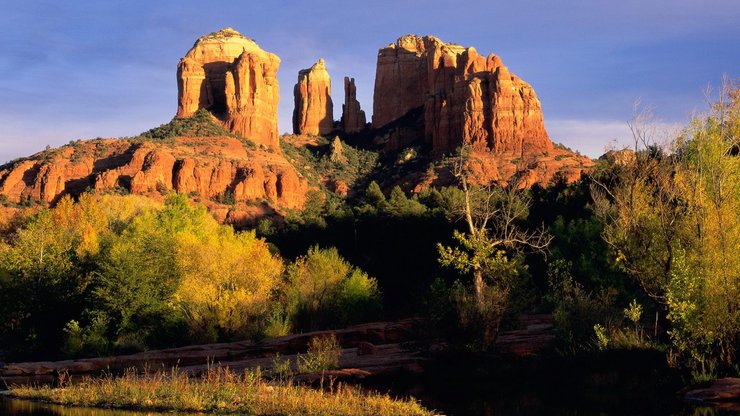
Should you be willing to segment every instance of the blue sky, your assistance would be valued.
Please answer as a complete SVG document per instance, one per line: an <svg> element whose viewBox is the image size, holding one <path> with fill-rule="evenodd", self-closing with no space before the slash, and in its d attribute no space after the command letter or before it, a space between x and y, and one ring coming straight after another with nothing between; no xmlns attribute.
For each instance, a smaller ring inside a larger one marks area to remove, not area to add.
<svg viewBox="0 0 740 416"><path fill-rule="evenodd" d="M370 117L377 50L404 34L434 35L445 41L474 47L481 53L496 53L512 71L533 85L543 105L546 127L552 139L591 156L598 156L612 140L628 141L627 125L635 100L642 99L668 126L684 123L694 111L704 109L704 89L708 84L719 85L722 75L740 76L740 0L604 0L436 1L196 1L64 1L4 0L0 6L0 162L79 139L133 135L170 120L176 110L176 64L199 36L229 26L256 40L262 48L281 56L279 124L282 132L291 131L292 91L299 69L308 67L320 57L325 58L334 86L335 118L340 118L343 75L356 77L360 103Z"/></svg>

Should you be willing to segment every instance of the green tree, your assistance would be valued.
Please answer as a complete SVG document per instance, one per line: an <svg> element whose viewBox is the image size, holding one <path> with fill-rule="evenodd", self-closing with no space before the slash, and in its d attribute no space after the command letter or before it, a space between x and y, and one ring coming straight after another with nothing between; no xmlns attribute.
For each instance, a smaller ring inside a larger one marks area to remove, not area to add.
<svg viewBox="0 0 740 416"><path fill-rule="evenodd" d="M635 150L618 163L616 179L612 184L600 183L594 192L599 214L605 223L604 238L608 243L618 264L639 282L644 291L657 301L669 320L673 355L689 367L704 368L704 362L718 360L730 368L734 362L740 328L740 161L737 155L740 144L740 94L737 85L727 83L720 94L720 99L711 106L708 115L696 117L677 139L672 140L670 151L663 151L652 139L650 126L634 124Z"/></svg>
<svg viewBox="0 0 740 416"><path fill-rule="evenodd" d="M278 285L283 269L282 259L272 254L264 240L256 238L254 232L235 233L230 226L219 226L216 233L199 237L189 234L178 236L177 263L182 273L182 279L175 295L175 302L185 313L191 337L204 342L237 339L261 334L270 311L271 294Z"/></svg>
<svg viewBox="0 0 740 416"><path fill-rule="evenodd" d="M368 186L365 192L365 202L377 208L381 208L386 202L386 198L376 181L372 181Z"/></svg>
<svg viewBox="0 0 740 416"><path fill-rule="evenodd" d="M517 274L517 261L509 259L507 252L520 253L526 250L544 251L552 239L543 229L527 230L519 226L519 221L524 220L528 214L529 199L513 185L506 187L493 185L481 186L473 184L473 176L465 169L469 155L467 149L462 149L454 171L464 192L464 198L460 213L467 227L466 233L455 231L453 237L456 242L456 246L446 246L438 243L439 261L444 266L451 267L463 274L472 275L474 308L490 322L484 332L484 344L491 345L497 336L501 318L508 302L514 279Z"/></svg>
<svg viewBox="0 0 740 416"><path fill-rule="evenodd" d="M96 314L103 314L110 320L112 334L115 338L136 340L151 346L168 345L181 338L184 326L182 313L171 301L181 282L182 274L177 257L178 237L184 233L201 236L215 232L218 225L202 207L192 208L183 194L168 197L163 210L147 212L134 218L125 230L113 240L100 264L100 271L97 275L95 294Z"/></svg>
<svg viewBox="0 0 740 416"><path fill-rule="evenodd" d="M386 206L386 212L391 215L399 217L406 216L418 216L423 215L426 211L426 207L416 200L408 198L401 188L399 186L395 186L392 190Z"/></svg>
<svg viewBox="0 0 740 416"><path fill-rule="evenodd" d="M68 321L79 316L83 308L100 247L100 242L109 231L95 199L84 195L76 205L69 197L62 198L54 209L43 209L14 233L9 244L0 248L0 288L4 321L3 346L25 356L37 354L53 356L58 352L64 337L63 328Z"/></svg>

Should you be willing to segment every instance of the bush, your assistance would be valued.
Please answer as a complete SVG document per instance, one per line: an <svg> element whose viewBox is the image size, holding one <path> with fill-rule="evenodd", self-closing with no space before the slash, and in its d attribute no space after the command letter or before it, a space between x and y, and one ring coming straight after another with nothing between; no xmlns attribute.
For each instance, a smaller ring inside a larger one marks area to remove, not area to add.
<svg viewBox="0 0 740 416"><path fill-rule="evenodd" d="M364 272L358 269L353 269L349 275L341 284L339 288L335 307L339 320L346 323L353 323L365 321L375 318L380 314L381 306L380 291L376 280L370 277Z"/></svg>
<svg viewBox="0 0 740 416"><path fill-rule="evenodd" d="M574 281L570 273L570 263L562 260L556 260L549 265L548 272L549 293L546 297L553 307L553 315L560 338L570 347L578 349L583 348L588 348L593 340L594 326L605 324L608 328L617 322L616 312L613 306L615 300L616 292L612 289L603 289L595 295L586 291L579 283Z"/></svg>
<svg viewBox="0 0 740 416"><path fill-rule="evenodd" d="M292 330L291 317L280 307L273 305L265 326L264 335L269 338L273 338L285 336L290 334Z"/></svg>
<svg viewBox="0 0 740 416"><path fill-rule="evenodd" d="M336 336L333 333L329 335L314 337L309 341L308 350L306 354L298 355L297 363L299 373L311 373L324 371L338 368L339 360L341 353L341 347L338 343Z"/></svg>
<svg viewBox="0 0 740 416"><path fill-rule="evenodd" d="M292 365L290 359L282 359L279 353L273 358L272 365L272 369L271 373L272 379L282 383L286 383L293 377L294 373L292 369Z"/></svg>
<svg viewBox="0 0 740 416"><path fill-rule="evenodd" d="M380 310L380 292L377 286L377 281L362 271L352 266L340 256L335 248L324 249L314 246L308 250L307 254L288 266L286 276L286 290L288 310L293 317L295 329L310 329L345 325L376 317Z"/></svg>
<svg viewBox="0 0 740 416"><path fill-rule="evenodd" d="M511 292L509 287L484 283L482 289L483 301L483 309L477 304L472 286L467 286L458 281L453 286L451 294L454 307L457 313L459 324L465 335L465 339L472 341L474 349L484 350L494 345L495 341L498 336L502 321L507 308Z"/></svg>

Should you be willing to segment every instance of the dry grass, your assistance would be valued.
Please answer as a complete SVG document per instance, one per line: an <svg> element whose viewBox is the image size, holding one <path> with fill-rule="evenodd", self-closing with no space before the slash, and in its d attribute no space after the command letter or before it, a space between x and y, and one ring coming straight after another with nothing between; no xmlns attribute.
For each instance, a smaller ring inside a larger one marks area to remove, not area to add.
<svg viewBox="0 0 740 416"><path fill-rule="evenodd" d="M259 371L237 375L225 368L213 368L201 377L195 377L174 369L170 372L138 373L132 370L119 377L87 378L78 383L63 382L61 387L55 388L44 386L12 386L10 395L17 398L46 401L62 405L123 408L151 411L201 412L227 414L272 415L430 415L434 414L412 400L397 400L386 395L362 392L358 388L332 383L328 390L318 390L289 383L273 384L264 380Z"/></svg>

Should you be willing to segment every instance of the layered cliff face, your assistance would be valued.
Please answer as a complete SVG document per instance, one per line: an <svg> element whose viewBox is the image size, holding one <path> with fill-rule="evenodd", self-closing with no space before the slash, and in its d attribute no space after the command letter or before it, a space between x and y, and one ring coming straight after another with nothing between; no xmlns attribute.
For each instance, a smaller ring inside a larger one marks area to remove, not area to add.
<svg viewBox="0 0 740 416"><path fill-rule="evenodd" d="M204 108L211 112L230 131L273 149L279 151L278 136L277 113L279 98L279 87L276 75L280 64L280 59L274 54L264 51L252 40L229 28L201 37L179 63L177 72L178 88L178 106L177 117L190 117L199 109Z"/></svg>
<svg viewBox="0 0 740 416"><path fill-rule="evenodd" d="M552 144L545 130L541 106L531 86L508 71L499 58L492 54L486 57L479 55L474 48L445 43L435 37L407 35L379 51L374 96L373 127L380 128L416 109L424 108L424 141L438 154L450 152L461 145L471 145L477 150L522 157L543 153L552 150Z"/></svg>
<svg viewBox="0 0 740 416"><path fill-rule="evenodd" d="M341 125L343 130L347 133L357 133L365 128L366 120L365 112L361 108L360 104L356 97L356 88L354 78L344 77L344 93L345 97L342 109Z"/></svg>
<svg viewBox="0 0 740 416"><path fill-rule="evenodd" d="M124 190L136 194L160 197L172 191L187 194L199 199L224 221L245 220L256 201L265 201L272 210L302 208L308 188L307 182L283 156L272 151L247 149L239 139L228 137L178 137L166 143L151 141L108 139L79 142L36 154L26 159L0 167L0 193L6 202L19 204L28 201L54 202L64 195L76 196L89 189L101 192Z"/></svg>
<svg viewBox="0 0 740 416"><path fill-rule="evenodd" d="M373 102L373 111L372 122L373 128L380 128L401 117L412 110L424 106L429 90L428 76L429 72L424 38L413 36L400 37L397 42L379 50L377 62Z"/></svg>
<svg viewBox="0 0 740 416"><path fill-rule="evenodd" d="M295 134L322 135L329 134L333 129L334 122L333 117L333 103L331 97L331 82L323 59L319 59L311 68L302 70L298 73L298 81L294 88L294 100L295 104L293 116L293 130Z"/></svg>

